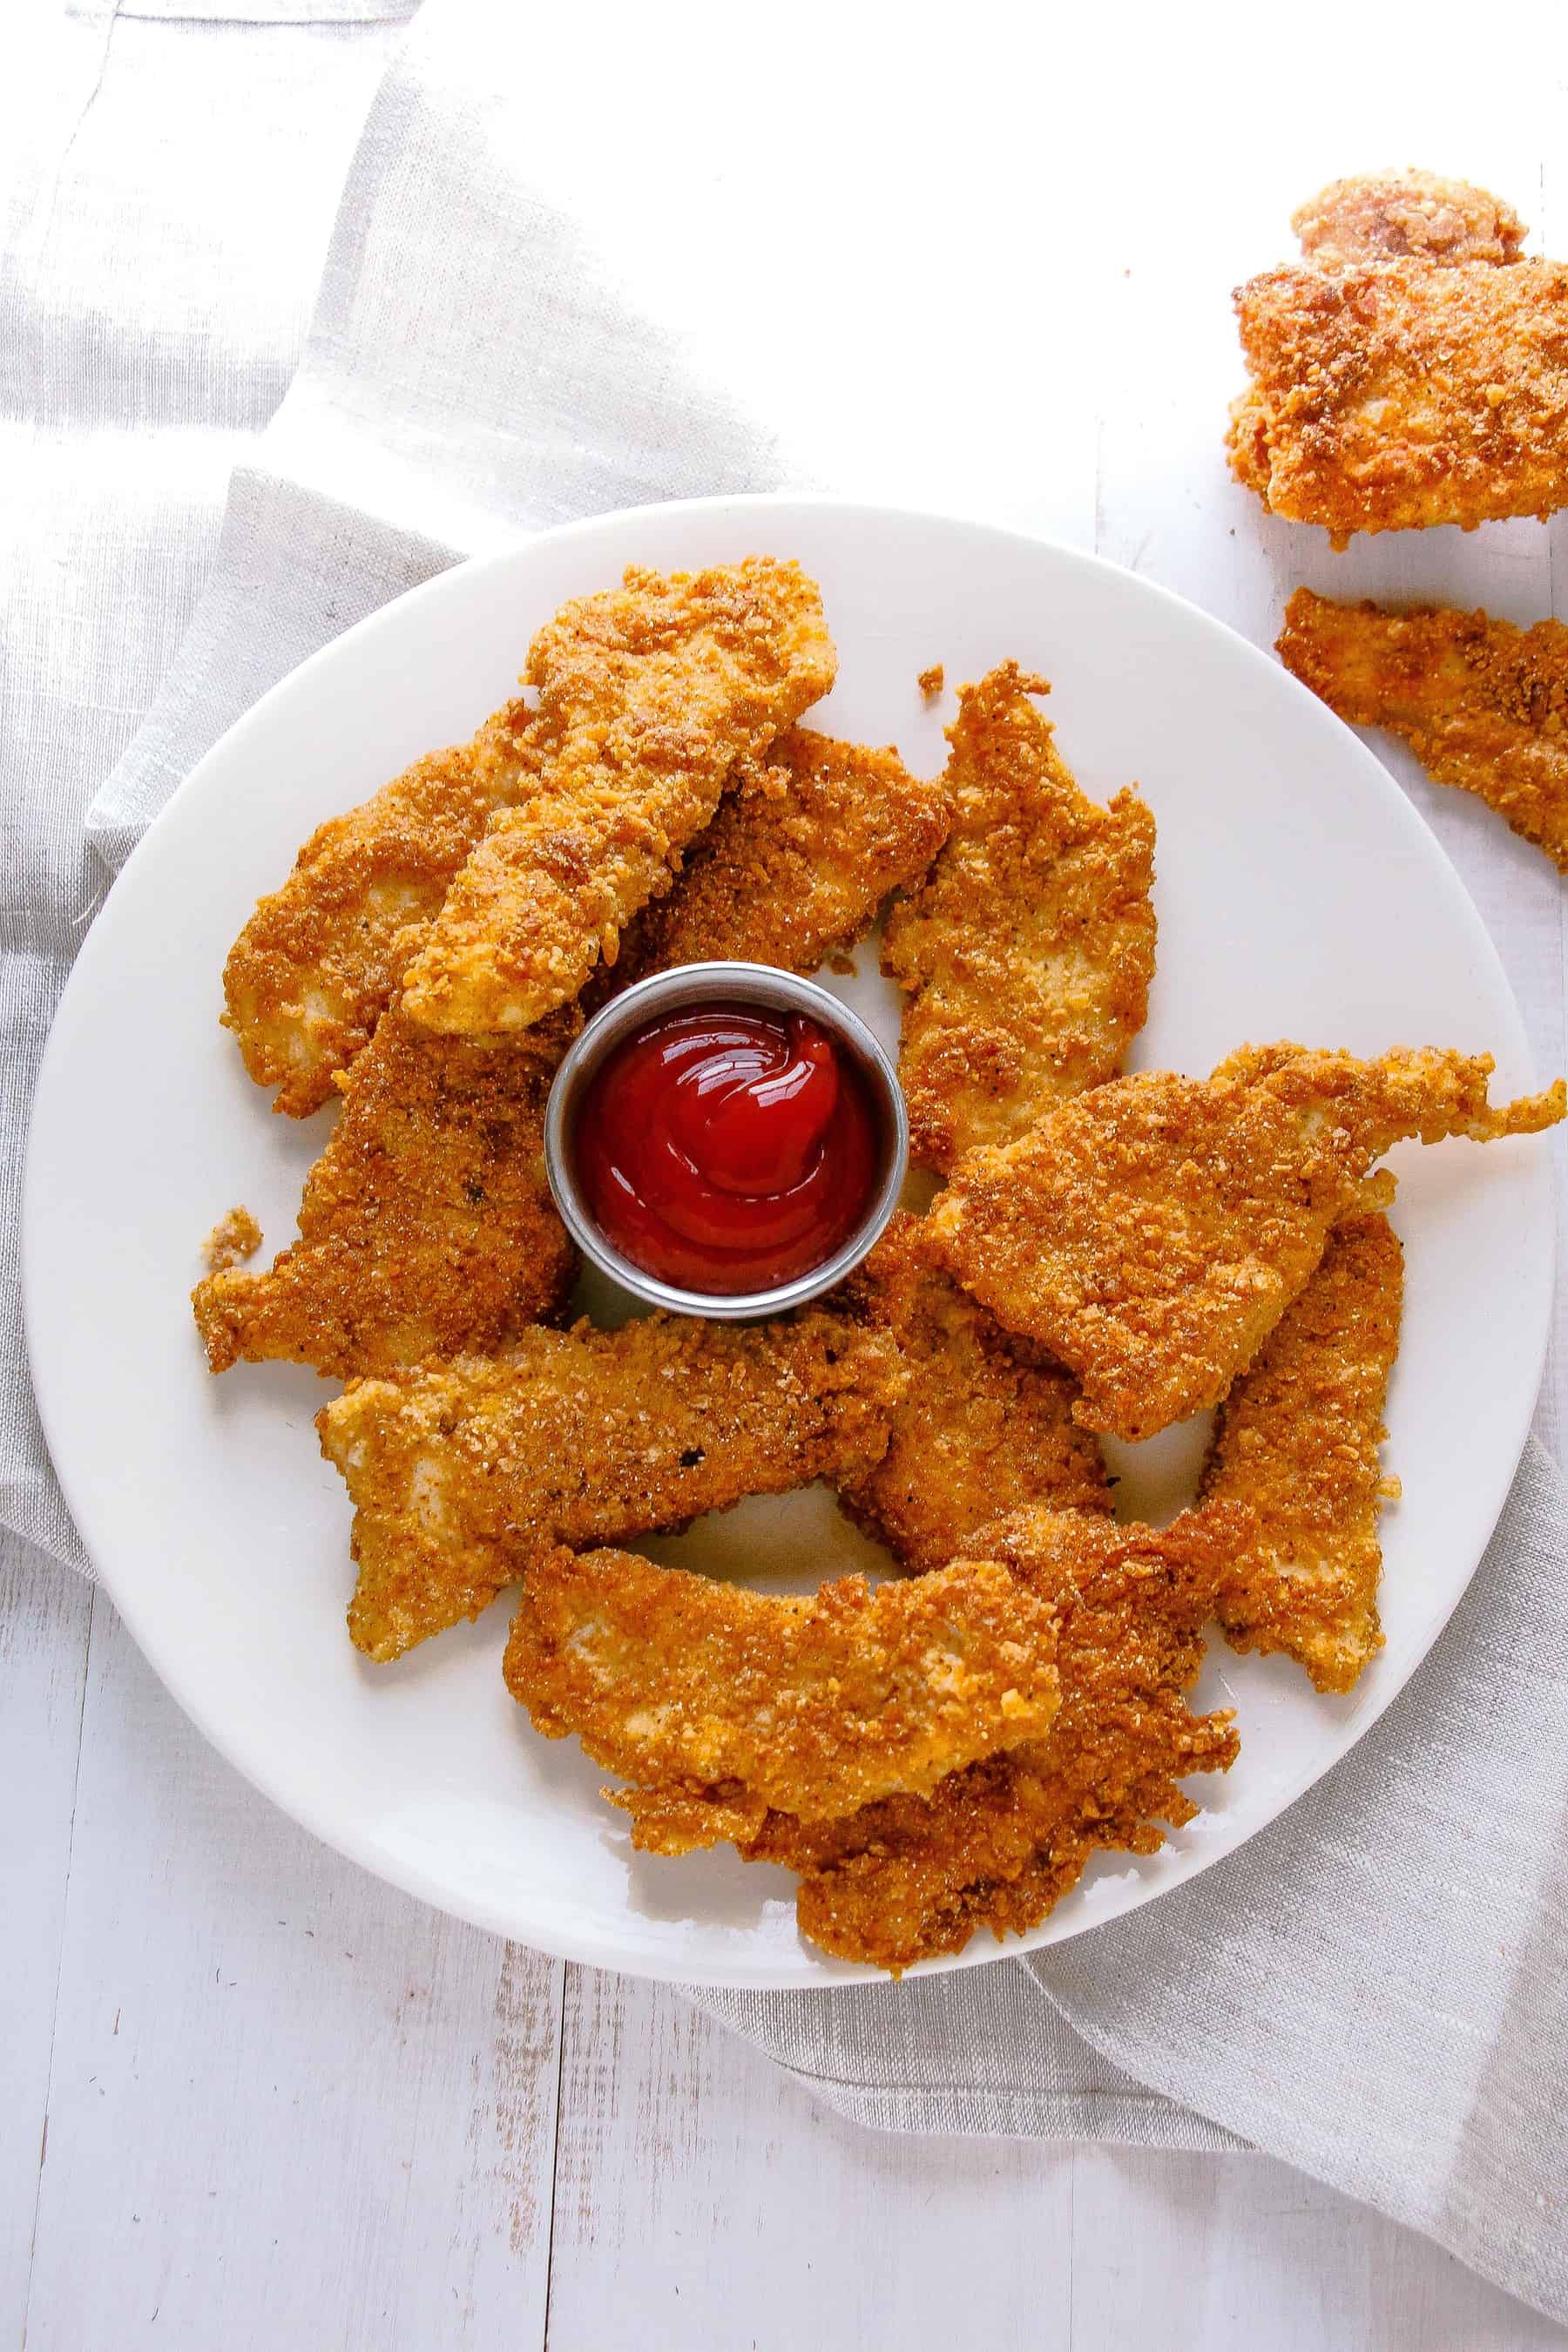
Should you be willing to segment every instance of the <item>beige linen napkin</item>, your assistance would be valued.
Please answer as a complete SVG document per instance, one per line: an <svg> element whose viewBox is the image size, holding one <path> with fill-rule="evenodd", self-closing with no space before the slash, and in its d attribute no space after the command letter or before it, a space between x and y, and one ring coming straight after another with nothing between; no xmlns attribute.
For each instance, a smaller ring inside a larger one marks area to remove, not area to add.
<svg viewBox="0 0 1568 2352"><path fill-rule="evenodd" d="M1340 1769L1241 1853L1140 1913L1042 1956L933 1979L808 1994L696 1994L846 2114L885 2129L1102 2138L1173 2148L1263 2147L1422 2229L1503 2285L1568 2319L1568 2267L1558 2205L1564 2176L1563 1824L1568 1773L1564 1495L1550 1459L1532 1447L1483 1567L1450 1629L1404 1696ZM81 685L79 649L50 639L68 592L31 590L15 728L0 744L10 856L5 906L6 1164L15 1167L42 1033L98 889L80 847L83 798L101 730L75 746L65 720L140 699L173 655L164 687L87 815L87 835L105 868L116 868L187 769L256 697L321 642L460 554L569 516L653 498L777 485L777 455L603 279L572 228L526 184L528 99L498 77L484 0L430 0L378 93L345 186L302 364L279 413L234 472L220 545L188 555L168 509L143 522L165 565L208 584L176 656L172 624L190 617L182 592L130 613ZM147 432L145 365L130 391L83 327L135 277L113 238L50 269L47 173L22 194L26 268L8 278L0 330L33 356L32 410ZM85 1566L43 1456L13 1317L0 1365L0 1465L5 1525ZM158 350L160 414L209 415L237 436L259 424L288 331L282 310L269 343L212 377L193 350L180 368ZM156 84L123 93L101 52L73 51L77 104L92 89L98 132L157 103ZM193 498L187 539L206 531L208 507ZM3 1245L15 1273L14 1202L6 1202ZM55 568L85 563L91 550L67 544Z"/></svg>
<svg viewBox="0 0 1568 2352"><path fill-rule="evenodd" d="M758 2042L842 2113L881 2128L1099 2137L1136 2145L1212 2147L1250 2143L1432 2236L1472 2267L1561 2319L1568 2319L1568 2116L1563 2096L1568 2005L1568 1492L1552 1458L1531 1440L1491 1545L1456 1616L1410 1685L1343 1762L1241 1851L1133 1915L1009 1967L817 1993L698 1992L702 2006Z"/></svg>

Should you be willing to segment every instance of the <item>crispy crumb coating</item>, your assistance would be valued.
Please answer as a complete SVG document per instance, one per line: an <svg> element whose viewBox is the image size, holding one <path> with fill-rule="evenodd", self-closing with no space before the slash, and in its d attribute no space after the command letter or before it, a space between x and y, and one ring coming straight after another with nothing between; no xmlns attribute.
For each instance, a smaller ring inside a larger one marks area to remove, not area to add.
<svg viewBox="0 0 1568 2352"><path fill-rule="evenodd" d="M1081 794L1055 747L1053 729L1030 698L1048 688L1008 662L961 693L946 782L953 814L952 831L925 885L892 910L884 933L883 969L906 993L899 1067L910 1116L912 1155L919 1164L942 1171L977 1143L1004 1141L1024 1130L1047 1105L1110 1077L1146 1015L1156 927L1151 898L1155 823L1145 804L1127 790L1102 809Z"/></svg>
<svg viewBox="0 0 1568 2352"><path fill-rule="evenodd" d="M603 973L605 995L657 970L713 959L751 961L808 974L865 936L889 893L922 877L947 835L949 813L942 785L911 777L893 750L869 750L796 728L770 746L764 763L727 793L713 820L692 844L673 889L633 917L621 939L618 959Z"/></svg>
<svg viewBox="0 0 1568 2352"><path fill-rule="evenodd" d="M395 1005L342 1080L343 1115L308 1179L299 1215L300 1237L265 1271L233 1270L211 1276L192 1293L195 1319L215 1373L240 1360L293 1360L339 1378L393 1370L462 1349L495 1349L533 1319L557 1312L575 1276L577 1258L550 1196L543 1165L543 1113L551 1076L577 1024L571 1011L522 1039L487 1041L446 1038L416 1029Z"/></svg>
<svg viewBox="0 0 1568 2352"><path fill-rule="evenodd" d="M1250 385L1233 407L1228 444L1233 471L1280 518L1324 526L1338 547L1353 533L1548 515L1568 503L1568 268L1548 260L1521 260L1508 267L1443 268L1407 259L1329 271L1288 266L1252 278L1235 294Z"/></svg>
<svg viewBox="0 0 1568 2352"><path fill-rule="evenodd" d="M580 1556L559 1550L531 1566L505 1654L505 1681L546 1737L577 1736L593 1759L632 1783L610 1800L633 1817L635 1845L668 1853L755 1835L772 1808L810 1822L830 1820L896 1791L927 1792L947 1775L1002 1748L1045 1736L1058 1708L1055 1613L995 1561L960 1560L927 1577L869 1587L860 1576L826 1584L811 1598L768 1596L608 1549Z"/></svg>
<svg viewBox="0 0 1568 2352"><path fill-rule="evenodd" d="M216 1274L237 1266L254 1255L262 1243L262 1231L251 1213L241 1204L230 1210L212 1229L203 1244L203 1261L209 1274Z"/></svg>
<svg viewBox="0 0 1568 2352"><path fill-rule="evenodd" d="M919 674L917 683L924 698L933 700L939 698L944 689L945 677L943 666L940 663L931 665Z"/></svg>
<svg viewBox="0 0 1568 2352"><path fill-rule="evenodd" d="M1476 794L1568 874L1568 625L1547 618L1524 630L1484 614L1433 604L1394 609L1372 603L1339 604L1301 587L1290 597L1278 649L1287 667L1350 724L1385 727L1404 740L1434 779Z"/></svg>
<svg viewBox="0 0 1568 2352"><path fill-rule="evenodd" d="M1384 1402L1398 1341L1403 1285L1402 1248L1384 1215L1352 1215L1335 1228L1318 1269L1220 1407L1202 1487L1205 1499L1247 1506L1254 1529L1232 1561L1219 1596L1218 1613L1228 1643L1239 1652L1285 1652L1298 1660L1321 1691L1348 1691L1384 1643L1376 1600L1383 1559L1376 1528L1380 1504L1398 1486L1384 1477L1379 1458Z"/></svg>
<svg viewBox="0 0 1568 2352"><path fill-rule="evenodd" d="M335 1076L363 1049L395 989L400 969L399 934L428 922L494 814L536 791L540 762L533 719L523 703L514 700L487 720L470 742L423 758L360 806L319 826L279 889L262 898L231 950L225 968L226 1025L237 1034L248 1074L260 1085L279 1087L276 1108L301 1118L332 1099Z"/></svg>
<svg viewBox="0 0 1568 2352"><path fill-rule="evenodd" d="M461 1357L395 1380L357 1381L317 1416L323 1452L342 1473L356 1510L352 1549L361 1572L348 1622L357 1646L382 1661L479 1610L559 1544L587 1547L672 1528L752 1494L778 1492L865 1465L882 1450L901 1379L891 1345L837 1315L816 1311L792 1321L737 1328L656 1314L610 1331L526 1329L501 1357Z"/></svg>
<svg viewBox="0 0 1568 2352"><path fill-rule="evenodd" d="M1181 1826L1199 1810L1178 1784L1189 1774L1227 1769L1238 1747L1230 1713L1194 1715L1185 1702L1205 1654L1201 1634L1243 1517L1215 1508L1209 1516L1189 1513L1161 1532L1074 1514L1023 1511L984 1531L984 1545L1057 1612L1060 1707L1048 1734L952 1774L926 1798L897 1795L818 1828L775 1811L743 1849L749 1858L784 1863L802 1873L796 1906L801 1930L832 1954L899 1972L922 1958L960 1951L982 1926L1000 1937L1037 1927L1073 1886L1097 1848L1151 1854L1164 1842L1161 1823Z"/></svg>
<svg viewBox="0 0 1568 2352"><path fill-rule="evenodd" d="M837 663L816 589L795 564L753 556L742 564L666 577L633 567L619 590L566 604L532 641L526 679L539 689L540 790L521 805L500 811L458 875L405 976L405 1008L418 1024L449 1033L497 1034L527 1027L577 993L599 957L613 958L625 922L668 884L687 844L714 815L726 778L738 762L752 761L832 685Z"/></svg>
<svg viewBox="0 0 1568 2352"><path fill-rule="evenodd" d="M1331 270L1376 262L1405 259L1444 266L1472 264L1510 265L1519 260L1526 226L1509 205L1479 186L1415 169L1354 176L1330 183L1290 217L1305 259L1320 269Z"/></svg>
<svg viewBox="0 0 1568 2352"><path fill-rule="evenodd" d="M1553 1126L1565 1116L1564 1085L1496 1110L1486 1100L1491 1059L1420 1048L1363 1061L1346 1053L1285 1045L1241 1049L1205 1081L1160 1072L1119 1080L1057 1109L1017 1143L972 1153L933 1210L927 1229L936 1256L1007 1326L1047 1348L1076 1374L1083 1390L1074 1414L1086 1427L1143 1439L1223 1397L1319 1265L1331 1227L1355 1205L1373 1164L1401 1137L1493 1139Z"/></svg>
<svg viewBox="0 0 1568 2352"><path fill-rule="evenodd" d="M1069 1374L1026 1340L1012 1339L983 1307L922 1256L921 1220L900 1212L851 1284L871 1322L893 1337L910 1381L907 1394L893 1412L889 1448L876 1465L838 1487L847 1515L908 1568L928 1571L961 1554L986 1522L1026 1505L1110 1513L1112 1496L1096 1440L1071 1418L1078 1386Z"/></svg>

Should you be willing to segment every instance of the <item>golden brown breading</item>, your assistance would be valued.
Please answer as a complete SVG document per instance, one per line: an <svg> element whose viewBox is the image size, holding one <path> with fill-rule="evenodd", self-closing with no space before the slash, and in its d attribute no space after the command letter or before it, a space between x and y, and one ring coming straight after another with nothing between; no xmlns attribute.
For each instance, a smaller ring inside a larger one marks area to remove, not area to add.
<svg viewBox="0 0 1568 2352"><path fill-rule="evenodd" d="M613 968L605 971L606 993L658 969L711 959L748 960L808 974L867 933L888 893L921 877L946 837L949 819L942 785L911 777L893 750L870 750L793 728L768 750L764 765L727 794L711 824L694 840L673 889L630 919Z"/></svg>
<svg viewBox="0 0 1568 2352"><path fill-rule="evenodd" d="M1029 698L1048 688L1008 662L961 693L946 782L953 813L952 831L924 887L893 909L886 929L882 968L906 992L900 1062L916 1161L944 1172L965 1150L1021 1133L1047 1106L1111 1076L1146 1016L1156 926L1151 899L1155 822L1136 793L1123 790L1102 810L1081 793L1056 749L1053 729Z"/></svg>
<svg viewBox="0 0 1568 2352"><path fill-rule="evenodd" d="M1097 1443L1071 1419L1078 1385L1067 1372L1026 1341L1010 1339L987 1311L923 1257L921 1219L900 1213L850 1285L870 1320L895 1338L909 1381L908 1393L894 1411L889 1448L879 1463L858 1478L840 1483L840 1496L849 1517L911 1569L928 1571L963 1553L986 1522L1028 1504L1109 1514L1112 1498Z"/></svg>
<svg viewBox="0 0 1568 2352"><path fill-rule="evenodd" d="M929 1576L869 1588L860 1576L825 1585L812 1598L772 1597L610 1549L581 1556L560 1550L531 1565L504 1660L506 1683L546 1737L577 1736L590 1757L634 1785L607 1795L634 1819L634 1844L669 1854L756 1834L771 1808L819 1822L899 1791L928 1792L950 1772L1047 1731L1058 1706L1055 1613L995 1561L960 1560Z"/></svg>
<svg viewBox="0 0 1568 2352"><path fill-rule="evenodd" d="M1214 1506L1210 1514L1188 1514L1161 1532L1081 1516L1024 1511L985 1531L983 1543L1057 1612L1060 1708L1048 1735L952 1774L928 1798L895 1796L817 1828L776 1811L743 1847L748 1858L784 1863L803 1874L796 1907L802 1931L832 1954L899 1972L921 1958L961 1950L983 1925L1000 1937L1036 1927L1075 1884L1096 1848L1151 1854L1164 1842L1159 1823L1184 1824L1199 1809L1177 1784L1190 1773L1228 1769L1238 1746L1229 1712L1195 1716L1184 1701L1205 1655L1201 1633L1245 1517Z"/></svg>
<svg viewBox="0 0 1568 2352"><path fill-rule="evenodd" d="M461 1357L392 1381L357 1381L317 1416L323 1451L342 1471L355 1506L353 1551L362 1572L349 1619L354 1642L379 1661L479 1611L554 1546L603 1544L671 1527L754 1493L774 1493L863 1467L881 1452L901 1378L891 1345L836 1314L816 1312L788 1321L742 1328L656 1315L611 1331L527 1329L500 1358Z"/></svg>
<svg viewBox="0 0 1568 2352"><path fill-rule="evenodd" d="M539 690L540 791L520 806L500 811L460 873L405 976L405 1008L416 1023L442 1032L489 1034L523 1029L576 994L599 956L611 957L626 919L668 884L687 844L712 817L731 770L757 757L832 685L837 663L816 589L796 564L754 556L742 564L668 577L631 568L620 590L566 604L532 641L526 677Z"/></svg>
<svg viewBox="0 0 1568 2352"><path fill-rule="evenodd" d="M1400 1137L1492 1139L1557 1124L1568 1106L1563 1084L1496 1111L1486 1101L1491 1059L1423 1049L1362 1061L1348 1054L1286 1045L1242 1049L1205 1081L1159 1072L1116 1081L1058 1108L1017 1143L970 1154L927 1222L934 1255L1007 1326L1051 1349L1082 1383L1074 1415L1086 1426L1133 1440L1148 1436L1224 1396L1319 1264L1331 1229L1354 1205L1371 1167Z"/></svg>
<svg viewBox="0 0 1568 2352"><path fill-rule="evenodd" d="M490 717L470 742L420 760L362 805L321 825L301 849L294 868L279 890L261 898L229 954L225 971L226 1025L237 1034L247 1070L258 1084L279 1086L276 1108L301 1118L332 1098L335 1076L363 1049L393 993L410 945L394 946L407 927L426 924L497 810L514 805L538 787L539 756L532 717L519 700Z"/></svg>
<svg viewBox="0 0 1568 2352"><path fill-rule="evenodd" d="M1350 724L1385 727L1404 739L1433 778L1479 795L1568 874L1568 625L1547 618L1524 630L1484 614L1433 604L1394 609L1368 601L1343 605L1300 587L1290 598L1278 649L1287 667Z"/></svg>
<svg viewBox="0 0 1568 2352"><path fill-rule="evenodd" d="M1376 1599L1383 1559L1376 1528L1380 1501L1398 1489L1380 1470L1384 1405L1398 1341L1403 1285L1402 1251L1384 1216L1373 1213L1350 1217L1334 1229L1319 1268L1221 1406L1203 1483L1204 1498L1247 1506L1256 1526L1227 1570L1217 1609L1226 1640L1237 1651L1286 1652L1300 1662L1320 1691L1348 1691L1383 1643Z"/></svg>
<svg viewBox="0 0 1568 2352"><path fill-rule="evenodd" d="M939 698L944 688L945 677L943 664L937 663L931 665L919 674L917 681L923 698L929 700Z"/></svg>
<svg viewBox="0 0 1568 2352"><path fill-rule="evenodd" d="M1512 208L1486 189L1414 169L1349 177L1329 184L1290 217L1305 258L1316 268L1328 270L1402 258L1446 266L1477 263L1506 265L1518 261L1526 227Z"/></svg>
<svg viewBox="0 0 1568 2352"><path fill-rule="evenodd" d="M578 1024L570 1011L519 1040L450 1039L416 1029L395 1005L343 1078L344 1113L308 1179L299 1217L300 1237L265 1271L233 1270L210 1276L192 1293L195 1318L215 1373L239 1360L294 1360L337 1377L394 1370L458 1349L495 1349L532 1319L557 1312L575 1276L577 1259L548 1192L542 1150L544 1105L554 1067Z"/></svg>
<svg viewBox="0 0 1568 2352"><path fill-rule="evenodd" d="M1568 268L1547 260L1521 260L1509 267L1442 268L1408 259L1330 272L1288 266L1250 279L1235 295L1250 385L1233 407L1228 442L1233 470L1279 517L1325 527L1338 547L1353 533L1550 514L1568 503Z"/></svg>

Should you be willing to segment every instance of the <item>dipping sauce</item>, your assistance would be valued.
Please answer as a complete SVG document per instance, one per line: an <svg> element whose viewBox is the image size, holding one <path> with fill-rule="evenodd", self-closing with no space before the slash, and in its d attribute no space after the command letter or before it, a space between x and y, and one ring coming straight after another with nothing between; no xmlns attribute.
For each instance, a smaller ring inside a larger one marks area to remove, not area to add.
<svg viewBox="0 0 1568 2352"><path fill-rule="evenodd" d="M642 1270L676 1287L731 1297L777 1286L822 1266L861 1224L878 1188L881 1170L877 1119L866 1081L848 1050L805 1015L722 1003L655 1016L611 1051L585 1090L570 1148L585 1206L609 1242Z"/></svg>

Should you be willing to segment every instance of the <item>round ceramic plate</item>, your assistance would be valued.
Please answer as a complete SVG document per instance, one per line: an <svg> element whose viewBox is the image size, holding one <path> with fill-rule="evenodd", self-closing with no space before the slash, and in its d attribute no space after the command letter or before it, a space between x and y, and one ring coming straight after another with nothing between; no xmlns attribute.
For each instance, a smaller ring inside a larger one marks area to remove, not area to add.
<svg viewBox="0 0 1568 2352"><path fill-rule="evenodd" d="M564 598L612 584L629 562L670 570L769 551L796 558L821 582L841 680L811 723L900 751L916 771L936 772L952 697L928 707L916 675L941 660L951 687L1012 656L1049 677L1060 747L1091 794L1137 781L1157 815L1158 976L1133 1064L1203 1073L1237 1043L1287 1037L1364 1050L1428 1043L1495 1053L1502 1095L1533 1082L1521 1018L1479 918L1442 853L1371 753L1272 661L1173 596L1086 555L954 521L820 501L731 499L643 509L556 531L430 582L348 633L278 687L203 761L132 859L84 945L59 1011L37 1093L26 1193L25 1291L34 1380L65 1493L105 1585L159 1675L212 1741L281 1807L369 1870L465 1918L566 1957L697 1982L797 1985L852 1975L799 1940L788 1874L721 1852L672 1862L637 1855L576 1744L538 1738L500 1681L507 1604L387 1667L370 1666L347 1641L349 1505L310 1426L325 1388L305 1369L268 1365L208 1376L186 1304L205 1234L234 1202L247 1202L280 1247L325 1127L275 1118L217 1021L225 952L258 895L279 882L304 836L431 747L464 737L512 690L530 635ZM1474 1572L1521 1454L1544 1353L1552 1244L1547 1159L1531 1141L1396 1152L1408 1299L1386 1450L1405 1498L1384 1513L1386 1648L1348 1698L1317 1697L1289 1664L1211 1654L1199 1700L1237 1706L1242 1755L1227 1778L1190 1784L1205 1810L1153 1859L1103 1858L1030 1942L1058 1941L1150 1900L1242 1843L1344 1755L1419 1664ZM880 1559L811 1490L716 1517L648 1550L774 1589L799 1589ZM1167 1517L1185 1497L1205 1431L1191 1424L1118 1458L1123 1515ZM897 1012L871 950L840 987L891 1042ZM963 1961L996 1955L983 1935Z"/></svg>

